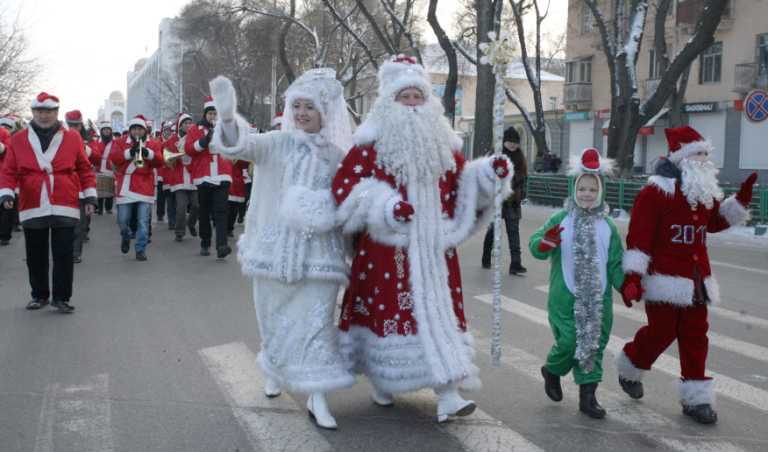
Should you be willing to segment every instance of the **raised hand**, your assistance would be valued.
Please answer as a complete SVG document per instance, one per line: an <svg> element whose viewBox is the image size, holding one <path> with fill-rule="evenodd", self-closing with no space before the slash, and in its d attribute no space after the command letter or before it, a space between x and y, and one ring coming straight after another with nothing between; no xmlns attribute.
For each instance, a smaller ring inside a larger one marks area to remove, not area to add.
<svg viewBox="0 0 768 452"><path fill-rule="evenodd" d="M223 76L218 76L209 83L210 92L215 102L217 114L221 120L229 122L234 119L237 102L234 88L230 80Z"/></svg>
<svg viewBox="0 0 768 452"><path fill-rule="evenodd" d="M757 179L757 172L752 172L745 181L741 184L740 189L735 196L738 202L744 207L748 207L751 202L753 194L753 187Z"/></svg>
<svg viewBox="0 0 768 452"><path fill-rule="evenodd" d="M544 236L540 242L538 247L539 251L544 252L548 252L560 246L562 240L560 235L564 228L558 224L552 227L546 232Z"/></svg>
<svg viewBox="0 0 768 452"><path fill-rule="evenodd" d="M507 158L501 157L497 157L492 160L491 164L495 174L501 179L506 178L509 174L509 162Z"/></svg>

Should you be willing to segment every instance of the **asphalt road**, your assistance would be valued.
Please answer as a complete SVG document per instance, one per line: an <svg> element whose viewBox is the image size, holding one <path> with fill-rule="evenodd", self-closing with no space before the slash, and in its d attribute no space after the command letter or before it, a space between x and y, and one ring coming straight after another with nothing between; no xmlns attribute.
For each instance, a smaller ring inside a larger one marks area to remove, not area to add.
<svg viewBox="0 0 768 452"><path fill-rule="evenodd" d="M479 268L481 237L475 237L460 249L469 325L475 336L484 389L470 395L481 409L472 416L440 427L434 422L435 396L428 391L396 397L395 408L376 408L368 398L369 385L363 377L355 387L330 395L330 404L339 424L338 432L318 431L308 419L303 396L286 394L272 401L261 396L261 375L254 360L260 346L248 280L240 274L234 255L225 262L199 256L197 240L175 243L165 224L157 224L147 263L119 253L119 239L114 216L94 217L90 243L85 244L84 263L76 265L75 315L64 316L50 309L30 313L24 309L29 294L21 234L15 235L10 246L0 248L0 451L312 451L317 450L364 451L647 450L768 450L768 301L768 248L737 240L712 238L710 250L723 295L723 304L711 312L709 369L715 373L720 423L711 427L697 425L680 413L675 380L679 366L673 344L646 379L646 395L640 402L629 400L619 389L612 361L615 351L644 323L643 307L628 309L616 298L613 336L606 355L606 374L597 396L608 412L607 420L595 421L577 412L578 389L568 376L565 380L566 399L557 405L546 398L538 371L552 342L545 311L548 262L536 261L524 250L524 263L530 271L525 277L504 276L503 349L502 366L492 367L489 358L491 272ZM524 242L548 214L547 208L525 207L521 233Z"/></svg>

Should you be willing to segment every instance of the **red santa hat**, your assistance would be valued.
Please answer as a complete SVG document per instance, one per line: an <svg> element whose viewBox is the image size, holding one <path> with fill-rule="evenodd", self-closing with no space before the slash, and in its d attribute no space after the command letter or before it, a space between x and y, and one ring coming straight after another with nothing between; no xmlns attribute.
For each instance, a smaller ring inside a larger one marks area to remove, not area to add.
<svg viewBox="0 0 768 452"><path fill-rule="evenodd" d="M615 168L615 161L611 159L601 157L598 150L590 147L583 150L580 156L573 156L570 158L568 175L574 177L573 187L575 188L582 177L588 175L592 175L596 176L598 183L598 191L599 189L598 199L603 199L603 177L612 175Z"/></svg>
<svg viewBox="0 0 768 452"><path fill-rule="evenodd" d="M49 94L45 92L41 92L39 95L34 98L31 104L31 109L59 109L59 98L53 95Z"/></svg>
<svg viewBox="0 0 768 452"><path fill-rule="evenodd" d="M430 95L432 91L432 85L425 68L421 65L412 57L404 55L396 55L386 62L380 67L378 76L379 84L379 88L378 92L379 96L386 96L394 100L398 93L404 89L409 88L416 88L426 97Z"/></svg>
<svg viewBox="0 0 768 452"><path fill-rule="evenodd" d="M10 129L14 129L15 127L15 122L16 122L14 118L10 116L2 116L4 117L0 117L0 126L4 126Z"/></svg>
<svg viewBox="0 0 768 452"><path fill-rule="evenodd" d="M128 129L129 129L134 126L139 126L145 129L147 129L147 121L145 117L143 115L139 114L140 115L137 115L129 121L127 125Z"/></svg>
<svg viewBox="0 0 768 452"><path fill-rule="evenodd" d="M283 117L283 112L277 112L274 118L273 117L270 124L272 128L279 126L277 125L282 125Z"/></svg>
<svg viewBox="0 0 768 452"><path fill-rule="evenodd" d="M177 130L181 130L181 124L186 120L193 120L192 116L186 113L179 113L177 117L177 118L174 130L179 131Z"/></svg>
<svg viewBox="0 0 768 452"><path fill-rule="evenodd" d="M66 112L65 115L65 121L69 124L82 124L83 120L81 112L78 110L71 110L73 111Z"/></svg>
<svg viewBox="0 0 768 452"><path fill-rule="evenodd" d="M107 128L112 129L112 125L111 122L107 121L100 121L98 125L99 130L101 130Z"/></svg>
<svg viewBox="0 0 768 452"><path fill-rule="evenodd" d="M203 110L203 114L207 113L207 111L212 109L215 110L216 108L212 96L207 96L204 100Z"/></svg>
<svg viewBox="0 0 768 452"><path fill-rule="evenodd" d="M689 126L683 126L675 128L665 128L665 134L667 139L669 152L668 159L676 164L688 157L702 151L712 153L714 148L710 142L702 137L696 130Z"/></svg>

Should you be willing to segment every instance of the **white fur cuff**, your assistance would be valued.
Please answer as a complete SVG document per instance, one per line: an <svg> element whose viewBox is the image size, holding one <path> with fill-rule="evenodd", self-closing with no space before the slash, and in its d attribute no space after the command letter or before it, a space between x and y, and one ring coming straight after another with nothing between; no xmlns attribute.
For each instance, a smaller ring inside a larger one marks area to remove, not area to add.
<svg viewBox="0 0 768 452"><path fill-rule="evenodd" d="M329 190L312 190L303 186L292 186L286 190L281 205L280 214L288 226L297 230L323 233L331 230L335 225L335 203Z"/></svg>
<svg viewBox="0 0 768 452"><path fill-rule="evenodd" d="M622 349L616 359L616 365L619 376L625 380L636 382L642 381L644 375L647 371L636 367Z"/></svg>
<svg viewBox="0 0 768 452"><path fill-rule="evenodd" d="M622 268L625 273L636 273L642 275L646 273L650 262L650 256L638 249L629 249L624 254L622 261Z"/></svg>
<svg viewBox="0 0 768 452"><path fill-rule="evenodd" d="M704 404L709 404L714 406L715 402L714 385L714 380L710 379L708 380L679 380L678 384L680 400L681 404L687 406L694 406Z"/></svg>
<svg viewBox="0 0 768 452"><path fill-rule="evenodd" d="M720 205L719 212L728 222L732 226L743 224L749 219L750 215L749 210L744 207L734 196L730 196Z"/></svg>

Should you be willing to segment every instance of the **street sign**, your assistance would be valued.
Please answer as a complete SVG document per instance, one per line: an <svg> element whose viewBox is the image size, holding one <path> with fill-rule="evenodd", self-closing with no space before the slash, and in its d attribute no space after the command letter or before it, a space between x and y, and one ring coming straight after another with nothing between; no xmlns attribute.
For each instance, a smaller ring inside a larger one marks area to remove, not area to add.
<svg viewBox="0 0 768 452"><path fill-rule="evenodd" d="M749 92L744 101L744 111L748 120L758 123L768 119L768 92L758 89Z"/></svg>
<svg viewBox="0 0 768 452"><path fill-rule="evenodd" d="M683 104L682 109L684 113L706 113L713 112L717 110L717 102L701 102L699 103L691 103Z"/></svg>
<svg viewBox="0 0 768 452"><path fill-rule="evenodd" d="M589 112L566 112L565 115L565 120L568 121L589 120Z"/></svg>

